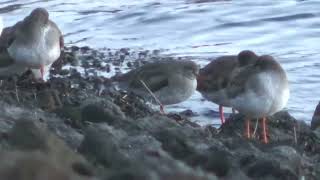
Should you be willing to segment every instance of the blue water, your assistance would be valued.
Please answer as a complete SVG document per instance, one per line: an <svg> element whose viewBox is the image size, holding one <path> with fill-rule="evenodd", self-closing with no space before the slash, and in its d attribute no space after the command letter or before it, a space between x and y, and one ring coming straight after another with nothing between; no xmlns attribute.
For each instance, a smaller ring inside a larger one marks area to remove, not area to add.
<svg viewBox="0 0 320 180"><path fill-rule="evenodd" d="M209 1L202 3L198 0L163 0L159 1L151 0L51 0L44 1L26 0L0 0L0 14L4 19L5 25L11 25L25 16L35 7L44 7L48 9L51 18L57 23L64 33L67 44L86 45L95 48L101 48L106 47L114 49L126 47L133 49L160 49L162 54L174 56L189 56L203 66L211 59L221 55L234 54L244 49L250 49L255 51L259 54L271 54L279 61L287 72L291 86L291 96L287 107L290 113L299 120L310 121L316 105L320 99L320 73L319 69L320 65L319 59L320 45L320 16L319 11L320 1L316 0L260 0L256 2L251 0ZM167 107L168 111L190 109L198 113L200 117L193 118L204 124L210 122L218 123L217 114L208 112L212 110L217 110L217 106L212 103L201 100L201 96L197 93L187 101L177 105ZM214 118L213 122L207 114L211 114Z"/></svg>

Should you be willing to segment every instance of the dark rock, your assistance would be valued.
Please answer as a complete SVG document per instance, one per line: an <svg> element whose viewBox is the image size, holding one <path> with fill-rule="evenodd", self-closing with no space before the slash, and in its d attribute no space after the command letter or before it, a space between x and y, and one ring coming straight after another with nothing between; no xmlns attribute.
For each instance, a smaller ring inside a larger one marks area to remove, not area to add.
<svg viewBox="0 0 320 180"><path fill-rule="evenodd" d="M82 176L91 177L95 176L94 175L93 167L90 166L90 167L86 164L78 162L76 162L72 164L72 170L78 174Z"/></svg>
<svg viewBox="0 0 320 180"><path fill-rule="evenodd" d="M296 174L288 169L282 168L279 162L274 161L270 160L256 160L252 165L248 167L247 174L250 177L254 179L264 180L273 179L294 180L298 180L299 178Z"/></svg>
<svg viewBox="0 0 320 180"><path fill-rule="evenodd" d="M133 66L131 62L128 62L127 65L130 69L132 66Z"/></svg>
<svg viewBox="0 0 320 180"><path fill-rule="evenodd" d="M68 166L71 170L72 164L76 163L80 163L87 164L86 160L81 156L72 151L64 142L46 129L46 127L43 127L43 124L38 123L28 120L18 120L12 129L9 133L8 141L11 146L16 149L24 151L39 151L43 152L51 157L55 160L59 161Z"/></svg>
<svg viewBox="0 0 320 180"><path fill-rule="evenodd" d="M174 173L172 174L163 176L162 179L167 180L174 180L178 179L189 180L216 180L218 179L212 176L210 177L211 176L197 175L188 174L178 173Z"/></svg>
<svg viewBox="0 0 320 180"><path fill-rule="evenodd" d="M66 105L59 109L58 109L55 111L59 116L64 118L66 123L71 126L75 128L83 128L85 124L83 123L81 113L81 108L76 106L74 106Z"/></svg>
<svg viewBox="0 0 320 180"><path fill-rule="evenodd" d="M62 103L59 96L58 91L50 89L46 89L37 93L37 99L39 104L38 106L47 111L53 111L61 107L62 107Z"/></svg>
<svg viewBox="0 0 320 180"><path fill-rule="evenodd" d="M94 176L84 177L76 173L69 169L66 165L61 162L53 160L45 154L41 152L29 152L15 151L13 152L0 152L0 159L1 162L0 167L0 174L1 180L59 180L93 180Z"/></svg>
<svg viewBox="0 0 320 180"><path fill-rule="evenodd" d="M135 166L133 166L119 170L118 171L113 173L108 179L109 180L150 180L151 178L145 170L145 169L140 168Z"/></svg>
<svg viewBox="0 0 320 180"><path fill-rule="evenodd" d="M106 114L103 107L97 105L91 104L89 105L88 105L83 108L81 113L82 121L95 122L103 122L114 121L114 119L113 118L108 116L108 114Z"/></svg>
<svg viewBox="0 0 320 180"><path fill-rule="evenodd" d="M129 48L122 48L121 47L120 52L127 56L130 55L129 50Z"/></svg>
<svg viewBox="0 0 320 180"><path fill-rule="evenodd" d="M62 70L59 72L60 75L65 76L71 73L70 72L70 71L66 69Z"/></svg>
<svg viewBox="0 0 320 180"><path fill-rule="evenodd" d="M103 105L100 103L86 105L86 106L82 108L81 117L82 115L82 121L95 122L108 122L106 123L111 124L113 123L120 118L125 118L125 116L118 106L113 103L109 101L105 101Z"/></svg>
<svg viewBox="0 0 320 180"><path fill-rule="evenodd" d="M71 50L72 52L77 51L79 51L80 48L76 46L71 46Z"/></svg>
<svg viewBox="0 0 320 180"><path fill-rule="evenodd" d="M183 115L187 117L193 117L198 116L198 114L193 112L193 111L189 109L184 111L183 111L178 114Z"/></svg>
<svg viewBox="0 0 320 180"><path fill-rule="evenodd" d="M47 141L47 137L44 131L43 131L33 122L29 120L20 120L15 123L15 124L9 133L9 144L10 144L20 150L29 150L27 151L34 150L40 150L45 152L49 152Z"/></svg>
<svg viewBox="0 0 320 180"><path fill-rule="evenodd" d="M208 153L204 154L199 154L194 156L189 160L188 161L191 166L195 167L199 166L206 170L215 174L219 177L223 177L227 175L232 167L231 159L231 155L227 154L227 152L222 150L216 149L211 149Z"/></svg>
<svg viewBox="0 0 320 180"><path fill-rule="evenodd" d="M85 137L79 149L79 153L80 152L83 154L92 162L100 164L107 168L113 168L117 167L118 168L125 167L128 165L128 161L126 159L120 152L120 150L117 143L115 139L117 139L106 129L104 130L96 128L90 128L85 132Z"/></svg>
<svg viewBox="0 0 320 180"><path fill-rule="evenodd" d="M198 180L215 180L219 179L230 180L239 179L243 180L258 179L295 179L305 177L305 179L317 179L320 174L320 132L319 127L312 130L305 122L295 120L287 111L280 112L268 118L268 128L270 143L266 144L261 143L261 128L259 123L255 138L249 140L243 137L244 127L244 118L241 114L233 115L220 129L211 126L203 127L191 121L187 117L195 115L190 111L163 116L151 109L142 98L130 93L115 90L113 82L109 79L104 77L97 77L101 71L105 72L108 67L115 73L120 72L126 63L130 70L150 61L168 59L167 55L161 58L161 53L154 51L131 52L127 49L115 50L108 49L106 53L88 48L65 47L65 51L51 71L52 75L49 81L45 83L34 82L29 75L12 80L4 79L0 90L0 174L4 163L1 158L2 150L18 151L38 151L46 157L44 164L56 165L69 175L87 180L97 174L97 179L126 179L171 180L175 179ZM65 74L62 66L69 64L80 67L72 67ZM36 174L41 170L47 174L47 169L32 165L37 169ZM252 120L252 132L256 121ZM74 151L82 152L85 158ZM10 157L12 162L16 162L14 157ZM22 170L29 171L26 165ZM111 64L118 64L116 68ZM78 72L81 68L85 72ZM22 118L29 121L20 121Z"/></svg>
<svg viewBox="0 0 320 180"><path fill-rule="evenodd" d="M299 171L302 166L302 162L300 154L292 147L288 146L277 146L272 148L268 151L274 156L275 156L280 160L282 168L283 167L285 167L289 169L293 172L299 172Z"/></svg>
<svg viewBox="0 0 320 180"><path fill-rule="evenodd" d="M87 53L90 49L91 51L90 47L86 46L82 46L84 47L80 47L80 49L82 53Z"/></svg>
<svg viewBox="0 0 320 180"><path fill-rule="evenodd" d="M184 137L183 133L180 132L175 129L161 129L163 130L159 130L155 135L155 136L162 144L162 148L166 151L167 151L174 157L178 159L185 159L194 153L194 151L193 147L188 144L188 139Z"/></svg>

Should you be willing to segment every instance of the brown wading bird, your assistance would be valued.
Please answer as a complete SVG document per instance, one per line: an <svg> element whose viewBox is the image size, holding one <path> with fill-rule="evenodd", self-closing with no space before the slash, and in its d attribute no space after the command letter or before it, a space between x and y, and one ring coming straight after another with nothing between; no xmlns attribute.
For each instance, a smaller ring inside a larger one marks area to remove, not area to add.
<svg viewBox="0 0 320 180"><path fill-rule="evenodd" d="M250 118L262 118L263 142L268 143L266 124L266 117L272 115L277 112L283 109L286 105L289 98L289 87L287 77L285 72L278 62L271 56L265 55L259 57L255 63L244 67L244 68L239 70L232 79L228 86L227 90L227 94L230 99L231 106L238 110L242 114L246 115L246 136L251 139L250 124Z"/></svg>
<svg viewBox="0 0 320 180"><path fill-rule="evenodd" d="M150 63L144 65L125 74L118 76L112 78L112 80L119 82L119 88L125 89L129 92L132 92L144 98L148 101L159 104L160 106L160 111L164 113L163 109L163 105L167 105L179 103L189 98L195 91L197 86L197 82L196 78L199 72L199 68L197 64L191 61L164 60L161 61Z"/></svg>
<svg viewBox="0 0 320 180"><path fill-rule="evenodd" d="M48 12L42 8L37 8L31 12L31 14L21 21L10 27L4 28L0 38L0 75L16 74L21 75L26 69L30 69L35 73L35 77L40 76L43 80L43 78L50 68L53 62L59 58L62 49L64 45L62 34L56 24L50 20Z"/></svg>
<svg viewBox="0 0 320 180"><path fill-rule="evenodd" d="M238 58L239 64L232 72L227 82L225 82L223 93L224 99L227 102L226 105L231 106L246 116L246 137L251 138L250 118L262 118L263 142L268 143L266 124L266 117L274 114L284 108L289 98L289 87L287 77L285 72L277 61L273 57L265 55L258 57L246 50L246 58L242 58L242 52L240 53Z"/></svg>
<svg viewBox="0 0 320 180"><path fill-rule="evenodd" d="M207 65L204 68L200 69L199 75L197 79L198 83L197 89L202 95L206 99L215 103L219 105L219 112L222 125L225 121L223 110L223 106L227 107L231 107L226 91L228 83L231 81L233 72L239 69L240 66L243 67L247 65L256 61L258 57L256 54L251 51L246 50L241 52L237 55L231 56L223 56L216 59L212 61Z"/></svg>

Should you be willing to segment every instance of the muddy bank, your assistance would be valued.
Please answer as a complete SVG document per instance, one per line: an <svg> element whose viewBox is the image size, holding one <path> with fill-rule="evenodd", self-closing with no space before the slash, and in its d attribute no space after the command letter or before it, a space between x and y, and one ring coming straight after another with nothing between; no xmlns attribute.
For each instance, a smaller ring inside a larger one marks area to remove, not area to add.
<svg viewBox="0 0 320 180"><path fill-rule="evenodd" d="M260 130L258 126L256 137L250 141L243 138L244 118L240 115L232 116L227 123L218 129L209 126L203 127L189 121L187 117L193 113L189 111L179 114L162 115L157 111L149 107L144 100L135 95L116 90L108 78L101 76L105 73L120 73L121 68L134 68L146 62L163 58L155 51L132 52L128 49L96 51L86 47L71 47L66 49L61 59L55 63L50 80L45 83L34 82L32 76L27 73L22 77L3 80L0 89L0 131L1 135L0 144L1 156L0 173L1 179L9 179L35 175L43 179L44 175L39 172L50 172L52 177L58 177L62 179L144 180L162 180L184 179L188 180L243 179L291 179L320 179L320 129L311 130L304 122L297 121L286 112L280 112L269 119L269 131L271 143L266 145L261 143ZM34 165L27 166L20 162Z"/></svg>

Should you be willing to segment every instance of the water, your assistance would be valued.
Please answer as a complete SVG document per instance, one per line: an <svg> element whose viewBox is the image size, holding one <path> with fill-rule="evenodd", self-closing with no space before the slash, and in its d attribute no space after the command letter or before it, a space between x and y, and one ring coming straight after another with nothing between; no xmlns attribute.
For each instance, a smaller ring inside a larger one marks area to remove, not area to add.
<svg viewBox="0 0 320 180"><path fill-rule="evenodd" d="M320 0L262 0L255 2L251 0L240 0L197 3L193 0L164 0L160 1L150 0L48 0L0 0L0 15L4 17L4 25L11 25L25 16L35 7L46 7L50 13L50 17L59 25L65 35L65 40L68 44L85 45L95 48L118 48L127 47L135 49L161 49L163 54L175 56L191 56L202 66L208 63L208 59L222 55L233 54L245 49L255 50L258 54L270 54L277 58L287 72L291 87L291 95L288 105L288 110L299 120L310 121L315 107L320 98L320 78L319 63L320 21L319 14ZM200 119L202 123L212 122L212 118L207 115L209 110L217 110L217 106L207 101L202 101L200 95L197 93L187 101L180 104L168 107L169 110L181 110L187 108L191 109L202 115ZM214 122L219 123L216 113L210 114L215 117Z"/></svg>

